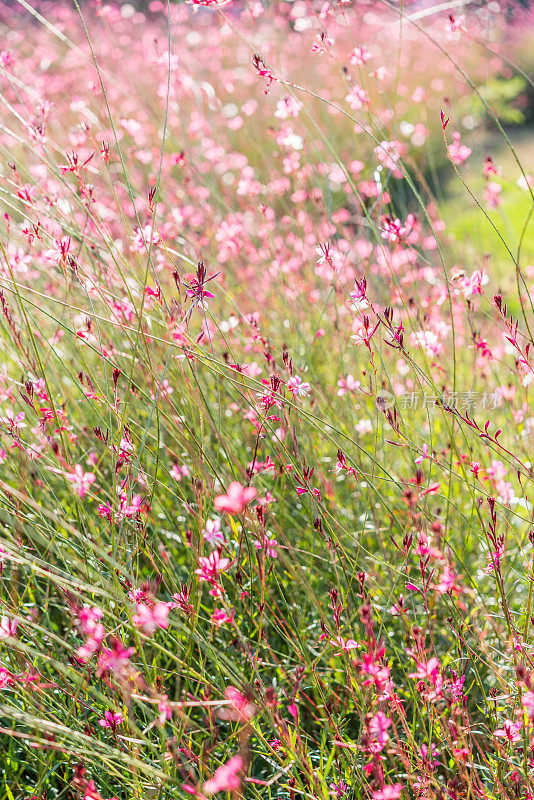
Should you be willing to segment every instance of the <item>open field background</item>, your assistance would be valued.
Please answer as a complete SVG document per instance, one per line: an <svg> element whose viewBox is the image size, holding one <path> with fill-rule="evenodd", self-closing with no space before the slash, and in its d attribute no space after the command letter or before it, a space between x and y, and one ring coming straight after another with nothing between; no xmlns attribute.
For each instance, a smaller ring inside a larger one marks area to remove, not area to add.
<svg viewBox="0 0 534 800"><path fill-rule="evenodd" d="M145 6L18 1L0 4L0 489L0 798L252 798L392 800L531 799L534 786L533 587L533 449L534 215L533 14L524 6L498 3L280 2L151 2Z"/></svg>

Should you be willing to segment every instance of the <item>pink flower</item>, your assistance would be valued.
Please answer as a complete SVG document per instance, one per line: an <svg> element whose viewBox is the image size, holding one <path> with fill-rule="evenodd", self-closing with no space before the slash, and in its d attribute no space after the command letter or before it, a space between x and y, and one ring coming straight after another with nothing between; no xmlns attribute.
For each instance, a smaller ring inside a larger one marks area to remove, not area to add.
<svg viewBox="0 0 534 800"><path fill-rule="evenodd" d="M409 677L421 680L429 679L435 684L440 673L440 667L438 659L436 657L432 657L428 662L421 661L416 663L416 672L409 674Z"/></svg>
<svg viewBox="0 0 534 800"><path fill-rule="evenodd" d="M334 44L334 40L330 37L324 32L317 34L312 45L311 52L316 53L322 56L328 54Z"/></svg>
<svg viewBox="0 0 534 800"><path fill-rule="evenodd" d="M297 376L292 376L294 377L290 377L287 383L288 388L292 393L295 397L308 396L311 389L311 386L309 382L303 382L301 378Z"/></svg>
<svg viewBox="0 0 534 800"><path fill-rule="evenodd" d="M425 442L422 447L422 454L418 456L415 460L415 463L418 464L422 463L426 458L430 458L430 454L428 446Z"/></svg>
<svg viewBox="0 0 534 800"><path fill-rule="evenodd" d="M453 132L453 142L449 147L449 154L452 162L457 165L463 164L471 154L471 149L465 145L460 144L461 135L457 132Z"/></svg>
<svg viewBox="0 0 534 800"><path fill-rule="evenodd" d="M371 59L372 55L363 44L362 46L356 47L350 57L350 61L352 65L358 66L362 66Z"/></svg>
<svg viewBox="0 0 534 800"><path fill-rule="evenodd" d="M225 540L224 535L221 530L221 522L219 518L207 520L203 533L204 539L213 547L223 545L225 544Z"/></svg>
<svg viewBox="0 0 534 800"><path fill-rule="evenodd" d="M158 710L159 714L158 718L158 722L160 725L164 725L166 721L170 720L172 717L172 707L168 704L168 695L164 695L158 703Z"/></svg>
<svg viewBox="0 0 534 800"><path fill-rule="evenodd" d="M396 140L389 141L383 140L374 148L374 152L379 162L383 164L385 168L389 169L395 177L402 178L402 173L398 166L398 164L405 149L404 145L400 142Z"/></svg>
<svg viewBox="0 0 534 800"><path fill-rule="evenodd" d="M0 663L0 690L13 684L13 679L11 673L4 667Z"/></svg>
<svg viewBox="0 0 534 800"><path fill-rule="evenodd" d="M156 603L154 606L150 607L142 603L137 606L137 613L132 616L132 621L135 626L141 628L146 634L153 634L158 627L165 629L169 626L168 616L170 609L168 603Z"/></svg>
<svg viewBox="0 0 534 800"><path fill-rule="evenodd" d="M84 606L78 612L78 622L83 633L87 635L93 635L96 629L98 622L103 616L103 612L100 608Z"/></svg>
<svg viewBox="0 0 534 800"><path fill-rule="evenodd" d="M10 619L6 616L3 616L0 620L0 640L5 639L9 637L14 637L17 629L18 621Z"/></svg>
<svg viewBox="0 0 534 800"><path fill-rule="evenodd" d="M234 480L229 486L226 495L221 495L215 498L214 502L215 508L219 511L231 514L239 514L245 509L246 505L252 501L257 494L257 490L252 487L244 487Z"/></svg>
<svg viewBox="0 0 534 800"><path fill-rule="evenodd" d="M526 691L522 698L522 703L524 708L527 712L529 716L534 717L534 693L530 691Z"/></svg>
<svg viewBox="0 0 534 800"><path fill-rule="evenodd" d="M211 621L215 626L218 630L223 624L227 624L233 622L234 618L235 611L233 609L230 614L226 614L228 613L222 609L216 609L212 614Z"/></svg>
<svg viewBox="0 0 534 800"><path fill-rule="evenodd" d="M25 416L25 412L20 412L15 415L12 408L8 407L5 411L5 417L0 420L4 424L9 427L12 431L21 429L27 427L26 423L24 422Z"/></svg>
<svg viewBox="0 0 534 800"><path fill-rule="evenodd" d="M369 103L369 96L366 90L364 90L360 85L355 85L350 91L346 98L345 98L351 109L356 110L360 110L361 108Z"/></svg>
<svg viewBox="0 0 534 800"><path fill-rule="evenodd" d="M502 191L502 186L498 183L493 181L489 181L484 190L483 195L484 200L490 208L495 208L501 203L500 194Z"/></svg>
<svg viewBox="0 0 534 800"><path fill-rule="evenodd" d="M77 658L86 663L100 647L105 636L105 627L100 623L96 623L92 629L90 635L84 644L84 645L77 649Z"/></svg>
<svg viewBox="0 0 534 800"><path fill-rule="evenodd" d="M453 34L462 29L462 25L464 24L465 20L465 14L462 14L456 17L452 14L448 15L448 20L445 26L447 32Z"/></svg>
<svg viewBox="0 0 534 800"><path fill-rule="evenodd" d="M451 592L459 594L462 593L462 589L457 583L457 576L450 566L446 564L443 569L439 582L434 588L440 594L445 594Z"/></svg>
<svg viewBox="0 0 534 800"><path fill-rule="evenodd" d="M277 558L277 549L278 543L276 539L271 539L267 536L263 536L263 540L255 540L254 545L257 550L264 549L267 555L272 558Z"/></svg>
<svg viewBox="0 0 534 800"><path fill-rule="evenodd" d="M377 791L373 792L372 796L373 800L397 800L400 796L403 788L403 784L397 783L396 784L388 785Z"/></svg>
<svg viewBox="0 0 534 800"><path fill-rule="evenodd" d="M338 388L337 393L338 396L342 396L349 392L355 391L361 387L361 383L355 379L353 375L349 374L344 379L343 377L338 380L337 383Z"/></svg>
<svg viewBox="0 0 534 800"><path fill-rule="evenodd" d="M432 702L436 700L442 695L443 679L440 672L440 665L437 657L432 657L427 662L423 661L416 661L416 672L410 673L408 677L417 679L420 681L428 681L433 685L433 690L423 692L423 699Z"/></svg>
<svg viewBox="0 0 534 800"><path fill-rule="evenodd" d="M226 689L224 695L229 702L229 706L220 710L219 715L220 718L233 721L247 722L256 714L256 705L249 700L235 687L231 686Z"/></svg>
<svg viewBox="0 0 534 800"><path fill-rule="evenodd" d="M521 724L515 723L511 719L506 719L503 724L502 728L495 731L494 736L506 739L509 742L515 742L521 740Z"/></svg>
<svg viewBox="0 0 534 800"><path fill-rule="evenodd" d="M72 473L66 473L65 476L71 483L74 490L80 498L84 497L87 492L96 479L94 474L90 472L84 473L82 466L80 464L76 464Z"/></svg>
<svg viewBox="0 0 534 800"><path fill-rule="evenodd" d="M101 727L105 728L109 728L115 731L118 725L120 725L124 720L123 716L119 713L114 713L108 710L106 710L103 718L99 719L98 723Z"/></svg>
<svg viewBox="0 0 534 800"><path fill-rule="evenodd" d="M398 242L405 238L413 229L416 220L413 214L409 214L404 225L399 218L394 219L387 216L382 217L381 221L382 225L382 238L390 241L394 243Z"/></svg>
<svg viewBox="0 0 534 800"><path fill-rule="evenodd" d="M196 6L215 7L220 7L224 6L232 0L186 0L186 4Z"/></svg>
<svg viewBox="0 0 534 800"><path fill-rule="evenodd" d="M109 670L119 675L125 671L129 664L129 660L135 651L135 647L125 648L120 640L115 639L112 644L111 648L102 650L98 660L98 669L97 671L98 677Z"/></svg>
<svg viewBox="0 0 534 800"><path fill-rule="evenodd" d="M330 644L336 648L340 648L340 652L335 653L334 655L337 656L341 655L341 652L346 652L347 654L350 650L359 648L360 646L355 640L351 639L346 640L340 635L335 638L330 640Z"/></svg>
<svg viewBox="0 0 534 800"><path fill-rule="evenodd" d="M199 575L201 580L206 580L218 577L219 572L224 571L228 568L230 561L228 558L221 558L219 552L213 552L207 557L199 557L199 569L195 570L195 573Z"/></svg>
<svg viewBox="0 0 534 800"><path fill-rule="evenodd" d="M177 481L181 481L184 477L188 477L190 474L189 468L185 465L180 465L176 463L172 468L169 473L172 478Z"/></svg>
<svg viewBox="0 0 534 800"><path fill-rule="evenodd" d="M389 740L389 735L386 730L391 726L392 722L383 712L379 711L369 722L369 732L373 737L374 741L371 746L371 750L373 753L377 753L381 751Z"/></svg>
<svg viewBox="0 0 534 800"><path fill-rule="evenodd" d="M239 789L240 785L240 779L239 774L243 764L243 759L239 756L233 756L228 762L217 769L212 778L205 782L203 786L203 792L209 796L217 792L225 790L233 791Z"/></svg>

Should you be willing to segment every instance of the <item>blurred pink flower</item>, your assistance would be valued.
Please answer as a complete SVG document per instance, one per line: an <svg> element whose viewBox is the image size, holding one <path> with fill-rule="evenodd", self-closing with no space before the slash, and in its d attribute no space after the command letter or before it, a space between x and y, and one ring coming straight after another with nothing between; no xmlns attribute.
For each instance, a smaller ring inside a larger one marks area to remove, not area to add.
<svg viewBox="0 0 534 800"><path fill-rule="evenodd" d="M221 495L215 498L214 502L215 508L219 511L231 514L239 514L245 509L246 505L252 501L257 494L257 490L252 487L244 487L234 480L229 486L226 495Z"/></svg>
<svg viewBox="0 0 534 800"><path fill-rule="evenodd" d="M226 790L233 791L239 789L240 785L240 779L239 774L243 764L243 759L239 756L233 756L228 762L217 769L212 778L205 782L203 786L203 792L207 795L211 795L217 792Z"/></svg>
<svg viewBox="0 0 534 800"><path fill-rule="evenodd" d="M141 628L146 634L153 634L158 627L164 629L168 628L169 624L168 617L170 609L168 603L157 603L151 607L141 602L137 607L137 611L132 617L132 621L135 626Z"/></svg>

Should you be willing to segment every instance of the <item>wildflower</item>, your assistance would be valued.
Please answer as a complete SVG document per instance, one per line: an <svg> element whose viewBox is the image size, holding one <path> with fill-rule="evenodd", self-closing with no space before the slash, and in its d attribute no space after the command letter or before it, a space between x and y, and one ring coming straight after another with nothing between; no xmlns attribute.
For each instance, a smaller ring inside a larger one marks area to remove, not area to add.
<svg viewBox="0 0 534 800"><path fill-rule="evenodd" d="M266 95L269 90L270 84L278 79L275 76L267 66L264 61L262 57L258 54L254 53L252 60L254 68L257 70L259 77L264 78L267 82L267 87L265 90Z"/></svg>
<svg viewBox="0 0 534 800"><path fill-rule="evenodd" d="M234 721L248 722L256 713L256 705L247 699L243 693L239 691L236 687L231 686L226 688L225 693L225 698L229 701L229 705L219 711L219 717L223 719Z"/></svg>
<svg viewBox="0 0 534 800"><path fill-rule="evenodd" d="M211 621L215 626L218 629L224 624L232 623L234 619L235 610L232 610L230 614L222 609L216 609L211 616Z"/></svg>
<svg viewBox="0 0 534 800"><path fill-rule="evenodd" d="M272 558L277 558L277 552L276 547L279 545L276 539L265 536L262 541L258 540L254 540L254 545L257 550L263 549L268 556Z"/></svg>
<svg viewBox="0 0 534 800"><path fill-rule="evenodd" d="M202 307L206 307L206 300L216 296L205 288L205 284L217 277L218 273L207 278L207 271L203 261L199 261L197 267L197 271L195 275L187 275L186 278L188 281L188 288L186 291L187 296L193 300L195 305Z"/></svg>
<svg viewBox="0 0 534 800"><path fill-rule="evenodd" d="M428 357L434 357L440 354L443 348L443 344L439 339L438 335L434 331L426 330L421 330L412 332L411 339L414 345L421 347Z"/></svg>
<svg viewBox="0 0 534 800"><path fill-rule="evenodd" d="M241 756L233 756L228 762L217 769L212 778L205 782L202 788L203 792L207 795L211 795L217 792L226 790L235 791L239 789L240 785L240 779L239 774L242 768L243 762Z"/></svg>
<svg viewBox="0 0 534 800"><path fill-rule="evenodd" d="M300 377L294 376L289 378L287 384L288 388L296 398L303 397L307 397L311 389L311 386L309 382L303 382Z"/></svg>
<svg viewBox="0 0 534 800"><path fill-rule="evenodd" d="M364 90L360 85L356 85L352 87L349 93L345 98L351 109L355 110L359 110L369 103L369 96L366 90Z"/></svg>
<svg viewBox="0 0 534 800"><path fill-rule="evenodd" d="M337 383L338 388L337 393L338 396L342 396L349 392L355 391L361 387L361 383L355 379L353 375L349 374L344 379L343 377L338 380Z"/></svg>
<svg viewBox="0 0 534 800"><path fill-rule="evenodd" d="M371 752L378 753L383 749L389 740L389 735L386 730L391 726L392 722L383 712L379 711L369 722L369 731L373 739L371 746Z"/></svg>
<svg viewBox="0 0 534 800"><path fill-rule="evenodd" d="M361 646L355 640L351 639L345 640L340 634L338 636L330 640L330 644L336 648L340 648L340 652L334 653L335 656L340 656L342 652L348 653L350 650L359 648Z"/></svg>
<svg viewBox="0 0 534 800"><path fill-rule="evenodd" d="M207 520L203 533L203 537L212 547L224 545L225 541L224 535L221 530L221 520L218 518Z"/></svg>
<svg viewBox="0 0 534 800"><path fill-rule="evenodd" d="M409 678L416 678L421 682L429 681L434 688L429 691L423 692L423 696L427 701L432 702L437 699L442 695L443 678L441 677L439 660L435 657L431 657L428 661L416 661L416 672L408 674Z"/></svg>
<svg viewBox="0 0 534 800"><path fill-rule="evenodd" d="M472 152L470 148L460 143L461 135L457 132L453 132L453 143L449 147L449 155L453 163L457 165L462 165L468 158Z"/></svg>
<svg viewBox="0 0 534 800"><path fill-rule="evenodd" d="M398 164L405 149L401 142L395 140L389 141L383 140L374 148L374 152L379 162L386 168L390 170L395 177L402 177L402 173L399 168Z"/></svg>
<svg viewBox="0 0 534 800"><path fill-rule="evenodd" d="M191 5L195 7L199 6L210 7L221 7L226 5L232 0L186 0L186 4Z"/></svg>
<svg viewBox="0 0 534 800"><path fill-rule="evenodd" d="M372 800L397 800L400 796L402 792L403 785L399 783L395 783L397 784L386 785L381 789L372 793Z"/></svg>
<svg viewBox="0 0 534 800"><path fill-rule="evenodd" d="M0 664L0 690L1 690L14 684L13 678L11 674L4 666Z"/></svg>
<svg viewBox="0 0 534 800"><path fill-rule="evenodd" d="M367 285L366 279L364 278L355 281L355 290L350 293L351 307L353 311L365 311L370 305L366 295Z"/></svg>
<svg viewBox="0 0 534 800"><path fill-rule="evenodd" d="M444 594L451 593L462 594L462 589L457 583L457 576L450 566L446 564L440 577L439 582L434 588L438 594Z"/></svg>
<svg viewBox="0 0 534 800"><path fill-rule="evenodd" d="M168 616L170 611L169 604L165 603L156 603L154 606L150 607L143 603L137 606L137 612L132 616L132 621L135 626L142 629L146 634L153 634L158 627L165 629L169 626Z"/></svg>
<svg viewBox="0 0 534 800"><path fill-rule="evenodd" d="M103 718L99 719L98 723L101 727L105 728L109 728L114 732L119 724L120 725L124 720L123 716L119 713L114 713L108 710L106 710Z"/></svg>
<svg viewBox="0 0 534 800"><path fill-rule="evenodd" d="M16 631L18 624L18 620L11 619L6 616L2 616L0 620L0 640L15 636Z"/></svg>
<svg viewBox="0 0 534 800"><path fill-rule="evenodd" d="M218 583L218 578L220 573L228 569L231 560L227 558L222 558L218 552L214 551L207 557L199 557L199 566L194 572L199 576L198 581L211 583L213 587L211 593L215 596L220 596L222 589Z"/></svg>
<svg viewBox="0 0 534 800"><path fill-rule="evenodd" d="M447 32L453 34L463 29L462 27L465 21L465 14L462 14L457 17L450 13L445 28Z"/></svg>
<svg viewBox="0 0 534 800"><path fill-rule="evenodd" d="M82 794L76 793L79 796L83 798L83 800L105 800L96 787L94 779L88 780L84 777L85 769L81 764L76 769L76 775L73 781L74 786L75 786L81 790ZM118 798L114 797L107 800L118 800Z"/></svg>
<svg viewBox="0 0 534 800"><path fill-rule="evenodd" d="M119 521L124 518L130 518L135 516L140 512L142 501L142 496L139 494L134 495L130 500L126 492L122 492L120 498L116 517Z"/></svg>
<svg viewBox="0 0 534 800"><path fill-rule="evenodd" d="M494 208L498 206L501 201L500 194L502 191L502 186L498 183L494 181L489 181L484 189L483 196L484 200L490 208Z"/></svg>
<svg viewBox="0 0 534 800"><path fill-rule="evenodd" d="M421 454L414 460L414 463L419 464L423 462L426 459L431 457L428 445L425 442L422 446L421 450Z"/></svg>
<svg viewBox="0 0 534 800"><path fill-rule="evenodd" d="M108 671L121 675L125 671L129 664L129 660L136 650L133 647L125 648L119 639L114 639L110 648L103 649L99 656L97 673L99 676Z"/></svg>
<svg viewBox="0 0 534 800"><path fill-rule="evenodd" d="M100 623L95 623L94 627L90 630L90 635L82 646L77 649L77 657L84 663L88 661L100 648L105 636L105 627Z"/></svg>
<svg viewBox="0 0 534 800"><path fill-rule="evenodd" d="M172 708L168 702L168 696L164 694L158 702L158 723L163 726L166 721L172 720Z"/></svg>
<svg viewBox="0 0 534 800"><path fill-rule="evenodd" d="M503 723L503 727L495 731L494 732L494 736L502 738L512 743L521 740L521 733L520 733L522 726L518 723L514 723L511 719L506 719Z"/></svg>
<svg viewBox="0 0 534 800"><path fill-rule="evenodd" d="M356 47L351 54L350 59L351 64L358 66L362 66L370 60L372 56L371 54L363 44L362 46Z"/></svg>
<svg viewBox="0 0 534 800"><path fill-rule="evenodd" d="M344 780L340 780L338 783L332 782L329 784L329 788L332 790L332 794L335 794L336 797L341 798L348 792L349 786Z"/></svg>
<svg viewBox="0 0 534 800"><path fill-rule="evenodd" d="M221 495L215 498L214 502L215 508L219 511L231 514L240 514L245 508L257 495L257 490L251 487L244 487L234 480L229 486L226 495Z"/></svg>
<svg viewBox="0 0 534 800"><path fill-rule="evenodd" d="M178 608L187 615L189 615L193 612L194 608L190 602L191 590L185 583L181 583L181 590L173 595L173 600L175 601L169 604L171 608Z"/></svg>
<svg viewBox="0 0 534 800"><path fill-rule="evenodd" d="M334 44L334 40L330 37L324 31L319 34L317 34L312 45L311 52L322 56L329 53Z"/></svg>
<svg viewBox="0 0 534 800"><path fill-rule="evenodd" d="M284 119L290 116L297 117L302 107L302 103L289 95L285 95L277 104L277 109L275 113L276 118Z"/></svg>
<svg viewBox="0 0 534 800"><path fill-rule="evenodd" d="M409 214L404 225L401 222L399 218L393 219L391 217L385 216L381 219L382 225L382 230L381 237L394 243L402 241L412 230L415 222L415 218L413 214Z"/></svg>
<svg viewBox="0 0 534 800"><path fill-rule="evenodd" d="M169 473L172 478L177 481L181 481L184 477L188 477L190 474L189 468L185 465L180 465L176 463L172 468Z"/></svg>
<svg viewBox="0 0 534 800"><path fill-rule="evenodd" d="M530 717L534 717L534 692L528 691L524 693L522 699L522 703L524 708L527 712Z"/></svg>
<svg viewBox="0 0 534 800"><path fill-rule="evenodd" d="M98 505L97 509L99 516L108 519L111 523L113 512L112 506L109 501L105 501L107 502Z"/></svg>
<svg viewBox="0 0 534 800"><path fill-rule="evenodd" d="M25 416L25 412L19 412L15 415L12 408L9 407L5 409L5 417L1 418L0 421L5 425L10 428L11 431L17 431L27 427L26 423L24 422Z"/></svg>
<svg viewBox="0 0 534 800"><path fill-rule="evenodd" d="M425 762L430 768L435 769L439 762L439 751L435 744L430 744L430 746L423 744L421 747L421 754Z"/></svg>
<svg viewBox="0 0 534 800"><path fill-rule="evenodd" d="M493 158L489 155L484 159L483 170L483 176L487 177L498 174L498 170L494 163Z"/></svg>
<svg viewBox="0 0 534 800"><path fill-rule="evenodd" d="M82 466L80 464L76 464L72 473L66 473L65 476L69 482L71 482L73 489L80 498L83 498L90 488L96 479L95 475L90 472L84 473Z"/></svg>
<svg viewBox="0 0 534 800"><path fill-rule="evenodd" d="M103 612L100 608L84 606L78 612L78 622L83 633L89 635L93 635L97 629L98 622L103 616Z"/></svg>

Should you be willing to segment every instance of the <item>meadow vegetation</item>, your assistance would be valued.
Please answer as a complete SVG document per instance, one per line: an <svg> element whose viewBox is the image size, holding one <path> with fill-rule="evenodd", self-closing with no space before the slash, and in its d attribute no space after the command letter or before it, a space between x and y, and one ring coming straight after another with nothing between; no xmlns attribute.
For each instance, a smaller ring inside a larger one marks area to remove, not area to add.
<svg viewBox="0 0 534 800"><path fill-rule="evenodd" d="M281 2L196 0L175 4L152 0L142 12L128 4L17 1L0 7L0 335L0 798L9 800L243 797L288 800L490 800L534 797L534 549L531 385L534 377L534 166L531 129L533 15L522 7L494 2L430 4L382 0Z"/></svg>

